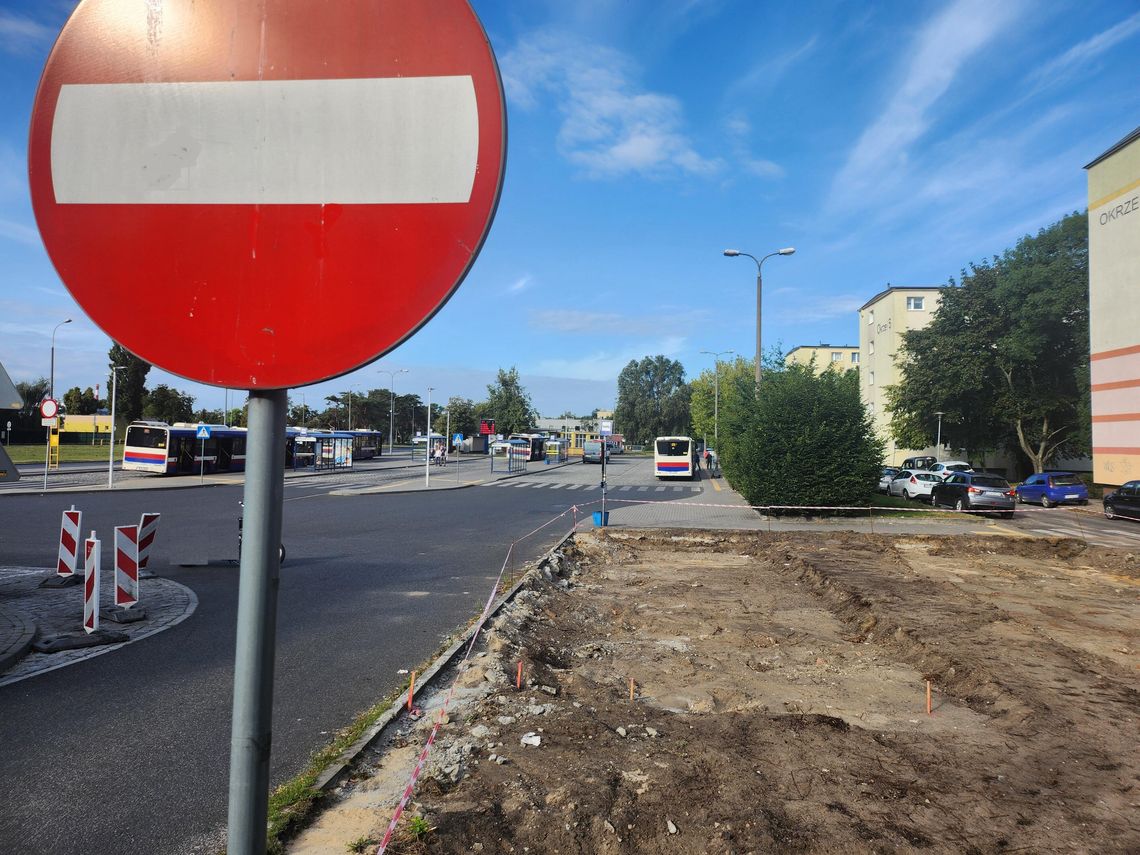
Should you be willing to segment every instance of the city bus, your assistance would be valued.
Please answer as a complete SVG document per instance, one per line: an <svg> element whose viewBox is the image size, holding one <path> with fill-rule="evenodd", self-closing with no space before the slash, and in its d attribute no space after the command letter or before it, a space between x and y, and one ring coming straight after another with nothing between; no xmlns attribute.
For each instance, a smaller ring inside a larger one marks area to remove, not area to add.
<svg viewBox="0 0 1140 855"><path fill-rule="evenodd" d="M209 424L210 438L203 440L196 436L201 425L194 423L176 423L172 425L155 421L135 421L126 428L122 469L161 475L171 475L245 471L247 432L245 428ZM354 433L330 431L311 431L295 428L286 428L285 467L294 469L311 467L316 471L351 468L356 440Z"/></svg>
<svg viewBox="0 0 1140 855"><path fill-rule="evenodd" d="M697 453L696 444L692 438L687 436L656 437L654 445L654 470L657 478L699 478L699 460Z"/></svg>
<svg viewBox="0 0 1140 855"><path fill-rule="evenodd" d="M126 430L122 469L163 475L186 474L222 471L245 471L246 429L209 424L210 438L203 441L197 438L198 425L186 423L167 424L155 421L138 421L129 425Z"/></svg>

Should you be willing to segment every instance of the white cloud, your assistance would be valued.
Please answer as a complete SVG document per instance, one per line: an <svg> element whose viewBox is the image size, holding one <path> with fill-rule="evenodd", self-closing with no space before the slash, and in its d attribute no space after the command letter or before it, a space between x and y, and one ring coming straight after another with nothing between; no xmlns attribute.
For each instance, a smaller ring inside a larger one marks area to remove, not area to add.
<svg viewBox="0 0 1140 855"><path fill-rule="evenodd" d="M528 274L520 277L512 283L506 287L506 293L520 293L530 286L533 278Z"/></svg>
<svg viewBox="0 0 1140 855"><path fill-rule="evenodd" d="M41 247L41 240L38 231L34 228L21 223L0 219L0 238L11 240L32 247Z"/></svg>
<svg viewBox="0 0 1140 855"><path fill-rule="evenodd" d="M751 124L742 112L734 112L725 119L726 136L736 158L744 170L760 178L770 179L783 177L785 171L778 163L762 158L757 158L752 155L749 143L751 132Z"/></svg>
<svg viewBox="0 0 1140 855"><path fill-rule="evenodd" d="M710 176L722 168L721 161L700 156L684 132L681 103L672 96L641 90L635 82L628 58L616 50L586 43L570 36L545 31L522 41L502 58L502 74L508 97L516 106L526 110L536 109L545 93L557 99L562 121L557 140L559 151L569 161L583 168L587 175L597 178L637 173L657 175L677 172Z"/></svg>
<svg viewBox="0 0 1140 855"><path fill-rule="evenodd" d="M1029 76L1029 80L1038 83L1042 86L1061 81L1069 77L1082 67L1119 43L1140 32L1140 11L1114 26L1074 46L1060 56L1036 70Z"/></svg>
<svg viewBox="0 0 1140 855"><path fill-rule="evenodd" d="M593 312L557 309L532 311L529 317L530 326L534 329L551 332L572 334L643 336L679 335L709 316L708 310L700 309L683 309L673 312L666 311L654 314L640 314L632 316L615 313Z"/></svg>
<svg viewBox="0 0 1140 855"><path fill-rule="evenodd" d="M50 28L30 18L9 12L0 12L0 50L10 54L25 54L33 52L40 45L50 41L54 34Z"/></svg>
<svg viewBox="0 0 1140 855"><path fill-rule="evenodd" d="M533 373L563 378L601 381L614 379L631 360L640 360L650 353L676 358L684 349L687 339L683 336L667 336L658 340L633 344L617 351L599 350L573 358L553 358L540 361L533 369Z"/></svg>
<svg viewBox="0 0 1140 855"><path fill-rule="evenodd" d="M864 200L875 189L901 180L909 159L909 147L924 135L930 124L930 110L947 91L966 62L1014 20L1021 4L1013 1L992 4L989 0L958 0L925 25L905 54L907 58L901 73L902 81L880 115L864 130L835 179L832 194L834 201L851 204Z"/></svg>
<svg viewBox="0 0 1140 855"><path fill-rule="evenodd" d="M791 47L782 53L763 59L728 87L726 96L729 101L734 101L754 95L758 92L770 92L795 64L811 55L814 52L819 36L813 35L801 45Z"/></svg>
<svg viewBox="0 0 1140 855"><path fill-rule="evenodd" d="M797 299L789 306L778 308L774 313L779 320L791 323L817 322L847 316L853 316L866 301L866 296L846 294L847 295L833 295L813 300Z"/></svg>

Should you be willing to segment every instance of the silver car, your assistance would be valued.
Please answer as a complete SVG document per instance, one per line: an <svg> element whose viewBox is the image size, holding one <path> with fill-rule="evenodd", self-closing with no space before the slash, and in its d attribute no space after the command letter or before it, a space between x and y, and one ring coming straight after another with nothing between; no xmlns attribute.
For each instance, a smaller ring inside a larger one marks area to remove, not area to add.
<svg viewBox="0 0 1140 855"><path fill-rule="evenodd" d="M1003 517L1012 518L1015 505L1013 491L1009 483L1002 477L986 473L964 472L956 472L934 486L931 496L932 505L936 507L945 506L952 507L959 511L979 510L1000 512Z"/></svg>

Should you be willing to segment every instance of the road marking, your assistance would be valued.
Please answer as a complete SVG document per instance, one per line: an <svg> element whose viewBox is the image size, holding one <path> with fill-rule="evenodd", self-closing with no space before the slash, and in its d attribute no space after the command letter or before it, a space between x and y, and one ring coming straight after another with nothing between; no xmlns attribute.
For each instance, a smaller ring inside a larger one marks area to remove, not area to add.
<svg viewBox="0 0 1140 855"><path fill-rule="evenodd" d="M715 491L720 492L722 491L722 489L718 482L715 478L711 483Z"/></svg>
<svg viewBox="0 0 1140 855"><path fill-rule="evenodd" d="M655 492L664 492L666 488L663 486L658 486L655 488Z"/></svg>
<svg viewBox="0 0 1140 855"><path fill-rule="evenodd" d="M579 489L584 485L576 484L571 484L573 485L568 485L568 490L575 490Z"/></svg>
<svg viewBox="0 0 1140 855"><path fill-rule="evenodd" d="M1023 531L994 523L992 528L1000 533L1008 536L1021 538L1024 539L1034 539L1032 535L1028 534Z"/></svg>
<svg viewBox="0 0 1140 855"><path fill-rule="evenodd" d="M550 485L552 489L560 489L566 486L568 486L564 483L557 483Z"/></svg>
<svg viewBox="0 0 1140 855"><path fill-rule="evenodd" d="M621 491L629 491L633 488L629 485L625 485L618 488Z"/></svg>
<svg viewBox="0 0 1140 855"><path fill-rule="evenodd" d="M637 488L639 493L640 492L644 492L648 491L649 487L647 486L641 486Z"/></svg>

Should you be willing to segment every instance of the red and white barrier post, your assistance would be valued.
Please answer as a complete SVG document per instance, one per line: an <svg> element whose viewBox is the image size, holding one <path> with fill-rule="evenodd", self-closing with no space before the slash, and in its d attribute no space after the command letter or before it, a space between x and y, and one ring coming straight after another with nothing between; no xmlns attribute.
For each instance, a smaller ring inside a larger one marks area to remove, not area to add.
<svg viewBox="0 0 1140 855"><path fill-rule="evenodd" d="M138 527L137 545L138 549L137 568L145 569L148 563L150 550L153 544L160 518L160 513L142 513Z"/></svg>
<svg viewBox="0 0 1140 855"><path fill-rule="evenodd" d="M78 547L81 535L82 513L72 505L71 509L63 511L61 525L57 565L57 576L65 578L74 576L77 567Z"/></svg>
<svg viewBox="0 0 1140 855"><path fill-rule="evenodd" d="M85 571L83 627L86 633L91 634L97 632L99 628L99 610L98 606L100 575L100 565L101 557L100 542L92 531L91 536L85 540Z"/></svg>
<svg viewBox="0 0 1140 855"><path fill-rule="evenodd" d="M115 573L114 600L115 606L129 609L137 603L139 598L139 587L138 572L139 564L138 525L115 527Z"/></svg>

